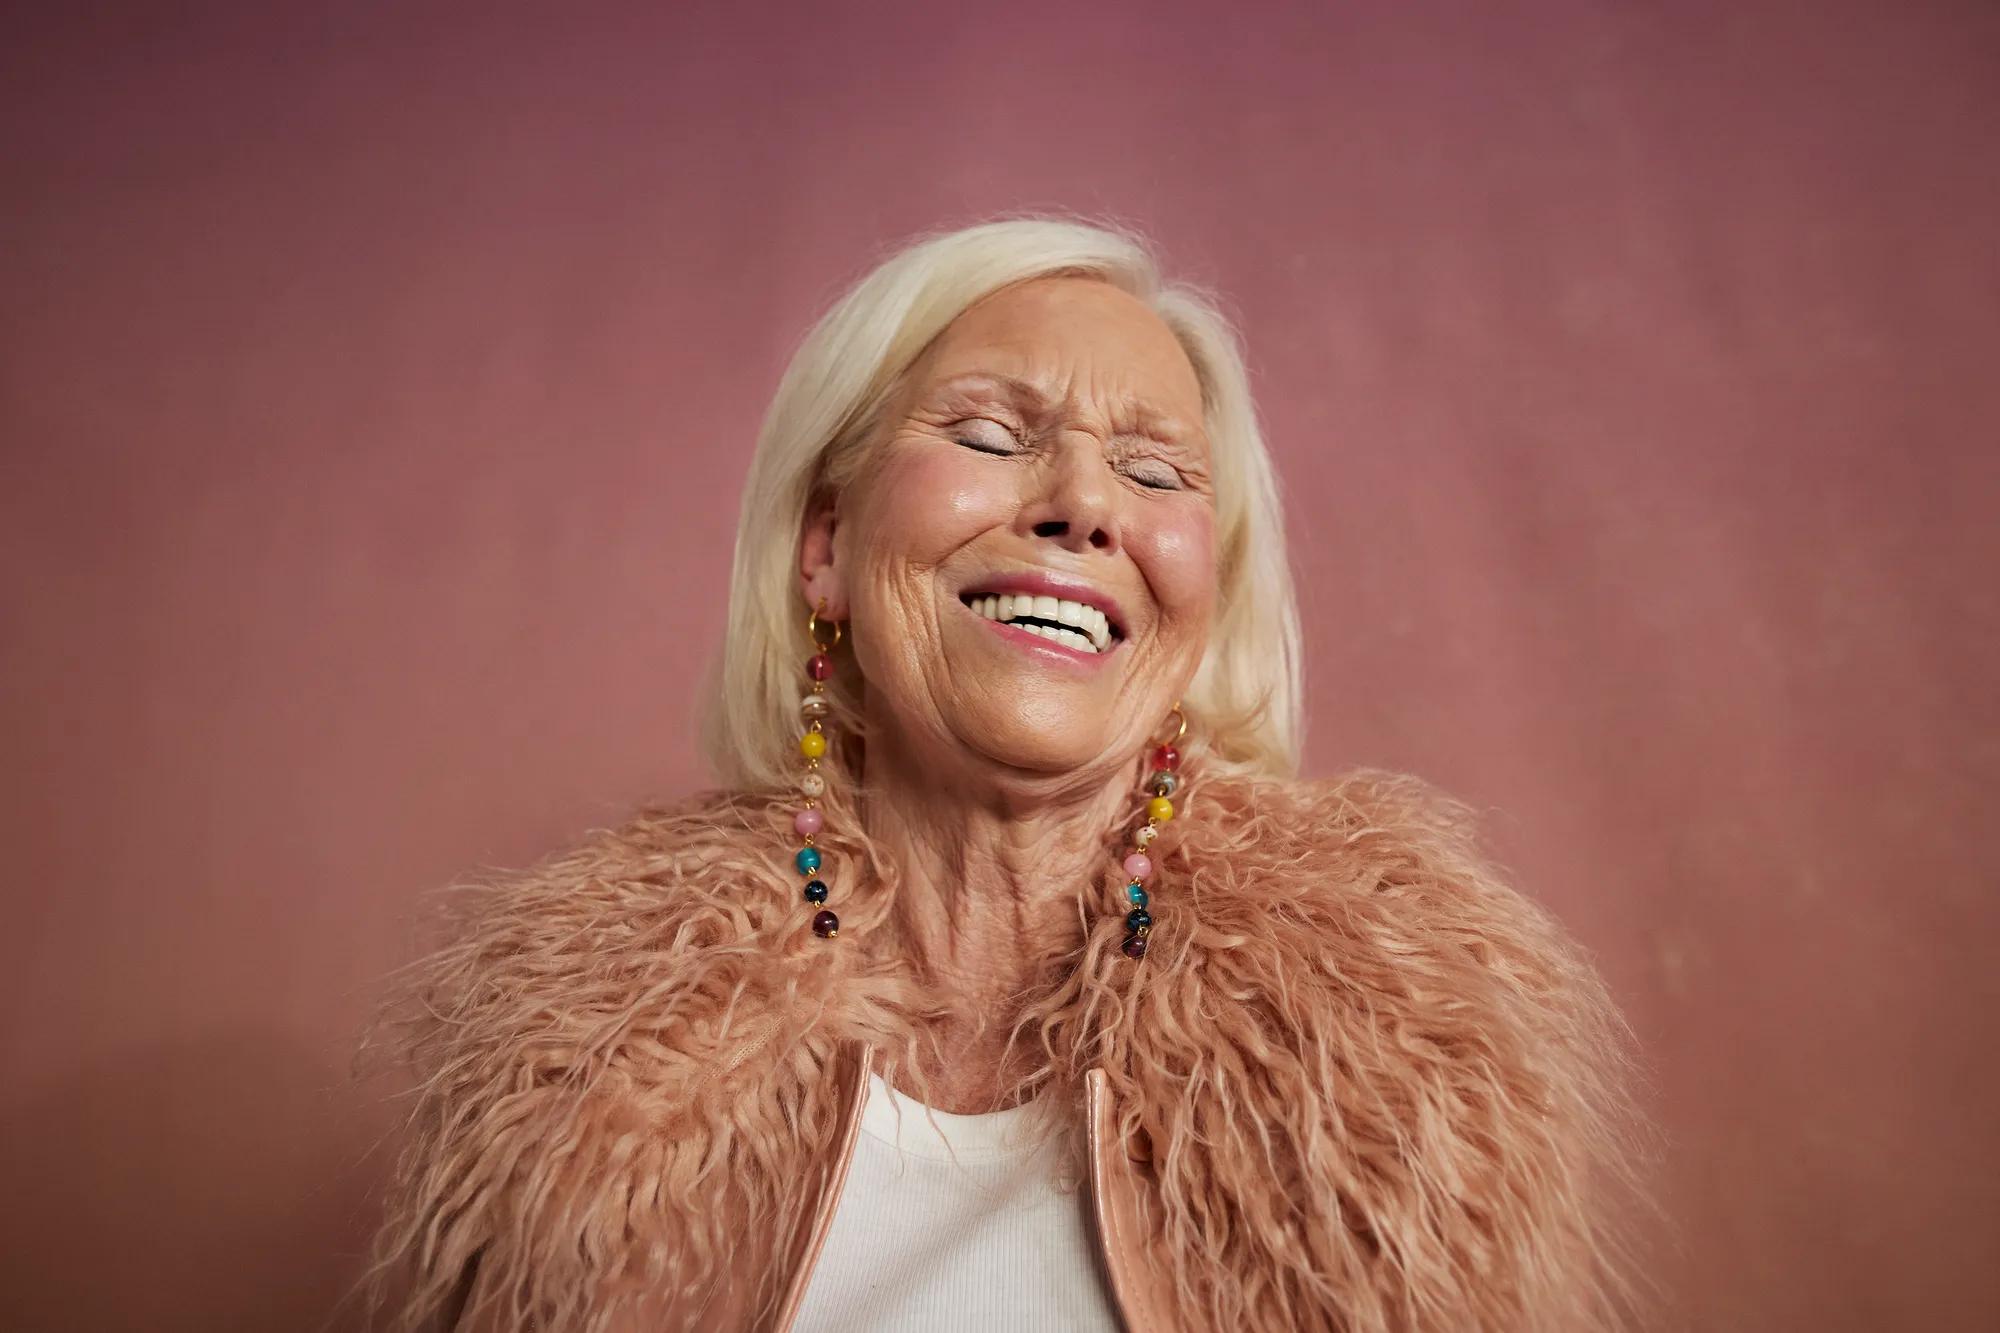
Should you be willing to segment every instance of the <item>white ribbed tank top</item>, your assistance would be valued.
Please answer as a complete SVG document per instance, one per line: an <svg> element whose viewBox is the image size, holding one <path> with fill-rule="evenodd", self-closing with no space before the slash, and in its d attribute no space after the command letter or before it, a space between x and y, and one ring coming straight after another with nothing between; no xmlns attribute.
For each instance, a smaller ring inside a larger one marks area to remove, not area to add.
<svg viewBox="0 0 2000 1333"><path fill-rule="evenodd" d="M989 1333L1058 1330L1117 1332L1118 1324L1095 1252L1081 1165L1057 1142L1025 1143L1026 1106L972 1116L931 1110L872 1075L849 1175L795 1324L796 1333Z"/></svg>

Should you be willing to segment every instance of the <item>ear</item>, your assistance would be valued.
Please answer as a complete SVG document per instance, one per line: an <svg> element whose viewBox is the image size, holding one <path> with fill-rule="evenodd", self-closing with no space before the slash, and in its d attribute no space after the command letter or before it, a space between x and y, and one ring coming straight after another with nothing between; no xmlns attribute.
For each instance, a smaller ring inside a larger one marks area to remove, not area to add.
<svg viewBox="0 0 2000 1333"><path fill-rule="evenodd" d="M832 494L819 494L809 503L802 528L800 551L801 590L809 607L824 605L823 617L830 621L845 621L850 614L843 577L836 563L834 538L837 526L836 506Z"/></svg>

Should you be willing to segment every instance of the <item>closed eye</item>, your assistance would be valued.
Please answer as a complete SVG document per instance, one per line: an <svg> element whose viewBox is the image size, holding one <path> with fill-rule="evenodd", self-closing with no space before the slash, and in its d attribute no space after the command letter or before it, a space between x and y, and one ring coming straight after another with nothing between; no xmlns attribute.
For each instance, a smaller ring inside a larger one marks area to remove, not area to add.
<svg viewBox="0 0 2000 1333"><path fill-rule="evenodd" d="M951 429L951 439L962 446L993 455L1010 455L1020 450L1021 442L1009 428L989 418L975 418L955 424Z"/></svg>

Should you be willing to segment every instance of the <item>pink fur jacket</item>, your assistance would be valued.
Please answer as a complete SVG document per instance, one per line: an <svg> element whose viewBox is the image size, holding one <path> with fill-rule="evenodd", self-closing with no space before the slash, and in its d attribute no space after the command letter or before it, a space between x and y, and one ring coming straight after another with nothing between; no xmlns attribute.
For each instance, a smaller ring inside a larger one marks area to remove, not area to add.
<svg viewBox="0 0 2000 1333"><path fill-rule="evenodd" d="M1022 1027L1041 1063L1039 1105L1067 1106L1092 1068L1107 1075L1122 1134L1150 1146L1151 1253L1183 1327L1196 1330L1559 1330L1615 1327L1626 1299L1616 1217L1631 1179L1624 1029L1596 975L1549 917L1507 886L1476 848L1468 811L1412 778L1367 771L1317 783L1223 777L1190 754L1176 818L1155 845L1152 951L1138 963L1120 954L1122 898L1108 829L1104 880L1080 887L1078 929ZM840 903L841 938L814 938L790 868L789 800L735 792L642 812L525 871L484 875L445 894L447 944L408 971L389 1045L414 1064L419 1086L378 1243L373 1291L403 1329L449 1327L469 1300L476 1327L566 1330L715 1327L713 1293L733 1282L761 1328L780 1297L779 1238L811 1201L838 1114L832 1068L846 1042L870 1043L888 1064L915 1048L926 999L903 968L862 961L848 939L893 920L898 885L831 793L822 845Z"/></svg>

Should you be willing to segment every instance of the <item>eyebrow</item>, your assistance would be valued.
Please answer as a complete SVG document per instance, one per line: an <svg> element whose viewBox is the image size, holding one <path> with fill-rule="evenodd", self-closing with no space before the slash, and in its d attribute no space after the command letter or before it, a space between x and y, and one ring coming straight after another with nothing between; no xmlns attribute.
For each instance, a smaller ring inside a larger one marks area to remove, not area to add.
<svg viewBox="0 0 2000 1333"><path fill-rule="evenodd" d="M1044 412L1061 404L1050 398L1038 384L1017 376L1000 372L970 371L954 375L931 386L933 394L979 387L996 388L1028 401ZM1169 444L1185 444L1193 434L1181 419L1160 411L1142 399L1126 398L1118 404L1119 415L1139 433L1149 435Z"/></svg>

